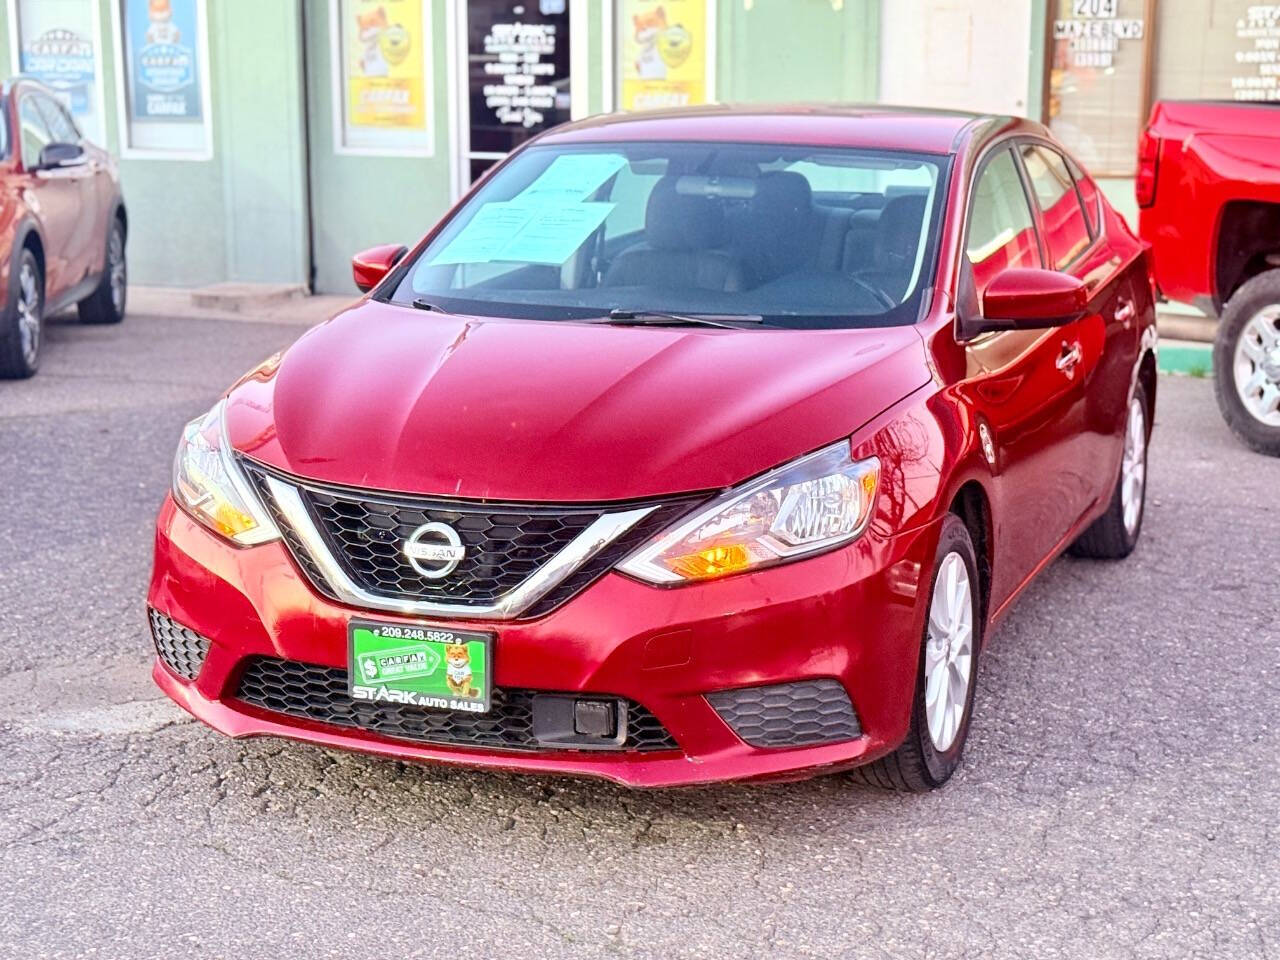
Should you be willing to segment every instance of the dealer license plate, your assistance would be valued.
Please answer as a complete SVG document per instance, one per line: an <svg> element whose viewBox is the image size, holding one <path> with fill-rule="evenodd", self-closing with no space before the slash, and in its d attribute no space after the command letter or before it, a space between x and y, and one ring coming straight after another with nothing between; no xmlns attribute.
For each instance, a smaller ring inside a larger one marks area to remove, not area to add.
<svg viewBox="0 0 1280 960"><path fill-rule="evenodd" d="M349 693L354 700L404 705L436 710L484 713L490 709L492 666L492 634L431 626L396 624L352 619L348 629L349 672Z"/></svg>

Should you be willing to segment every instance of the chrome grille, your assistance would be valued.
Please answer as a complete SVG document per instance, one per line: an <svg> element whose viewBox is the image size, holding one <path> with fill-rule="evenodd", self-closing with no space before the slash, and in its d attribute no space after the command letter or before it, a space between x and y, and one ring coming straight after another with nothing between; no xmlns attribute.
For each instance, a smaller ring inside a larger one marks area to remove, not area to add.
<svg viewBox="0 0 1280 960"><path fill-rule="evenodd" d="M319 590L336 599L376 608L501 619L525 614L541 616L591 584L642 543L674 521L702 497L677 497L659 502L614 504L541 504L480 502L360 490L290 477L242 459L247 474L271 512L299 566ZM406 539L427 523L445 523L457 533L466 551L462 561L447 576L430 579L415 569L403 552ZM301 527L310 525L318 536L309 539L272 495L272 482L294 490L303 512ZM503 603L541 576L547 580L526 603L508 609ZM328 560L361 596L348 597L326 572ZM596 542L592 535L610 520L632 514L639 519L625 521ZM406 602L426 609L403 609Z"/></svg>

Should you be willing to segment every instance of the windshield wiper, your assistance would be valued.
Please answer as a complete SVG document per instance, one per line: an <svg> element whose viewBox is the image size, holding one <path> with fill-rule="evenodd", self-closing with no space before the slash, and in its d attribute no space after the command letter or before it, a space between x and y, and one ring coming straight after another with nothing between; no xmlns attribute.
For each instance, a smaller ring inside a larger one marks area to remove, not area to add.
<svg viewBox="0 0 1280 960"><path fill-rule="evenodd" d="M435 304L422 298L416 298L412 300L412 306L417 309L428 311L441 312L445 312L442 308Z"/></svg>
<svg viewBox="0 0 1280 960"><path fill-rule="evenodd" d="M758 315L714 314L684 314L659 311L638 310L613 308L607 316L591 319L584 322L620 325L691 325L733 329L739 328L740 324L763 324L763 317Z"/></svg>

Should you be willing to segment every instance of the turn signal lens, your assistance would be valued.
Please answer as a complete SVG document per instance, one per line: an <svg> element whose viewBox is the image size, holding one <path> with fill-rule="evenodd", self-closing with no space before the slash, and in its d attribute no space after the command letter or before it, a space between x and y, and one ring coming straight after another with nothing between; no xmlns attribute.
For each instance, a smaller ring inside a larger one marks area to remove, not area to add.
<svg viewBox="0 0 1280 960"><path fill-rule="evenodd" d="M173 493L176 501L197 520L216 533L241 545L252 545L279 538L279 532L231 457L223 420L224 402L220 401L208 414L187 423L174 462Z"/></svg>
<svg viewBox="0 0 1280 960"><path fill-rule="evenodd" d="M710 547L686 556L666 558L665 562L669 569L687 579L696 579L720 576L746 569L752 563L748 550L741 544Z"/></svg>
<svg viewBox="0 0 1280 960"><path fill-rule="evenodd" d="M874 507L878 486L880 465L877 458L852 461L847 440L815 452L738 488L731 489L690 518L676 525L618 566L621 571L654 584L667 584L710 579L800 558L851 541L864 531Z"/></svg>

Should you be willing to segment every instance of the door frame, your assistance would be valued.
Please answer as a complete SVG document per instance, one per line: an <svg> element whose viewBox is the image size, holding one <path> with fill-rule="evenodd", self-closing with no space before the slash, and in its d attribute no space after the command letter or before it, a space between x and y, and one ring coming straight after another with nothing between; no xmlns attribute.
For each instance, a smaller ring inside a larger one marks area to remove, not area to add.
<svg viewBox="0 0 1280 960"><path fill-rule="evenodd" d="M471 152L470 147L470 117L467 0L445 0L446 30L446 56L450 182L450 197L455 202L470 189L470 160L475 159L502 159L505 153ZM589 10L590 0L567 0L570 19L570 115L573 121L589 115Z"/></svg>

